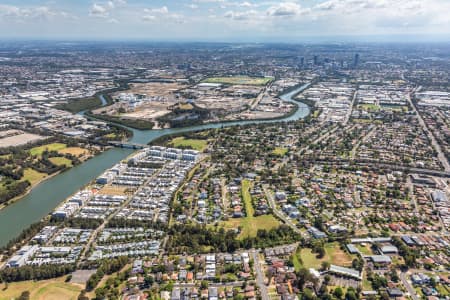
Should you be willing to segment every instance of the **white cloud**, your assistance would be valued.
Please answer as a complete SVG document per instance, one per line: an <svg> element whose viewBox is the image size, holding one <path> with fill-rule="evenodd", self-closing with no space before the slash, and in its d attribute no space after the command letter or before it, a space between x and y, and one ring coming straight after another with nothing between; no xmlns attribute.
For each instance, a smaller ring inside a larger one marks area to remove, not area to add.
<svg viewBox="0 0 450 300"><path fill-rule="evenodd" d="M168 14L169 12L169 8L168 10L167 6L164 6L160 8L146 9L148 8L144 9L145 14L146 13L159 14Z"/></svg>
<svg viewBox="0 0 450 300"><path fill-rule="evenodd" d="M227 18L240 21L245 20L253 19L258 16L258 12L254 10L250 10L248 11L241 12L237 11L229 11L224 14L224 17Z"/></svg>
<svg viewBox="0 0 450 300"><path fill-rule="evenodd" d="M300 5L294 2L283 2L276 5L270 7L267 11L267 15L276 17L279 16L292 16L300 14L302 11L302 9Z"/></svg>
<svg viewBox="0 0 450 300"><path fill-rule="evenodd" d="M188 4L185 6L191 9L197 9L200 7L196 4L192 3L190 4Z"/></svg>
<svg viewBox="0 0 450 300"><path fill-rule="evenodd" d="M152 15L144 15L143 17L142 15L142 20L148 22L156 20L156 17Z"/></svg>
<svg viewBox="0 0 450 300"><path fill-rule="evenodd" d="M255 6L255 5L249 2L245 1L246 2L238 3L238 6L243 7L250 7Z"/></svg>
<svg viewBox="0 0 450 300"><path fill-rule="evenodd" d="M228 1L225 0L194 0L194 2L199 3L223 3Z"/></svg>
<svg viewBox="0 0 450 300"><path fill-rule="evenodd" d="M105 18L109 16L110 10L111 9L109 6L105 6L97 3L94 3L91 8L89 14L90 16L97 17Z"/></svg>
<svg viewBox="0 0 450 300"><path fill-rule="evenodd" d="M4 19L20 21L24 21L28 19L37 20L47 20L54 17L58 17L67 18L72 17L67 12L54 10L46 6L30 7L21 7L10 5L4 5L0 4L0 19Z"/></svg>

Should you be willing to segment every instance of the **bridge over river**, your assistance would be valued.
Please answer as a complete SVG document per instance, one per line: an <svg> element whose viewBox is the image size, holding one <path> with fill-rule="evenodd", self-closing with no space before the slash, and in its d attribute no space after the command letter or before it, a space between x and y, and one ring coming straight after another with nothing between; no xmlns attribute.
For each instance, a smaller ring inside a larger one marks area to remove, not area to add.
<svg viewBox="0 0 450 300"><path fill-rule="evenodd" d="M288 102L296 103L298 107L296 112L282 119L268 120L249 120L209 124L180 128L148 130L138 130L126 127L133 132L133 136L129 141L123 144L133 146L131 147L115 147L106 151L87 161L47 180L43 182L33 189L24 197L20 200L0 210L0 246L6 245L8 241L16 237L25 229L33 223L37 222L47 215L57 206L63 201L96 178L104 171L133 153L137 147L145 146L150 142L162 136L186 132L240 125L259 123L268 123L298 120L304 118L309 115L310 111L309 107L305 104L296 102L293 98L294 96L308 87L309 83L296 88L280 96L281 99ZM105 98L101 95L99 95L105 106L106 103Z"/></svg>

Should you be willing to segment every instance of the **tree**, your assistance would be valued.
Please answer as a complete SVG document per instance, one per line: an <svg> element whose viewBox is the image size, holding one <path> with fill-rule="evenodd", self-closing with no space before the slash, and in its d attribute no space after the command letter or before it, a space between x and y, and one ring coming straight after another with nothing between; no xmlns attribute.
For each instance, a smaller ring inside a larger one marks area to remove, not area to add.
<svg viewBox="0 0 450 300"><path fill-rule="evenodd" d="M18 299L19 300L29 300L30 298L30 293L29 291L26 291L22 292Z"/></svg>
<svg viewBox="0 0 450 300"><path fill-rule="evenodd" d="M354 290L355 289L349 288L346 293L345 298L347 300L357 300L358 298L357 294L356 293Z"/></svg>
<svg viewBox="0 0 450 300"><path fill-rule="evenodd" d="M343 295L343 291L342 288L338 287L334 290L333 295L339 299L341 299Z"/></svg>
<svg viewBox="0 0 450 300"><path fill-rule="evenodd" d="M302 296L303 295L302 299L307 300L312 300L316 299L315 295L314 295L312 290L308 288L306 288L306 290L305 288L303 292Z"/></svg>
<svg viewBox="0 0 450 300"><path fill-rule="evenodd" d="M321 270L324 271L328 270L330 267L330 263L327 261L323 261L321 264Z"/></svg>

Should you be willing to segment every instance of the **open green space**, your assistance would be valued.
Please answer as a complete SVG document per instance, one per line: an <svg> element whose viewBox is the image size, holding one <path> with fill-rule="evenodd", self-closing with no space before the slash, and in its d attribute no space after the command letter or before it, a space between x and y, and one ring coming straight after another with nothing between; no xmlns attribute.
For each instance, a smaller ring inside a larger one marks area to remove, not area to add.
<svg viewBox="0 0 450 300"><path fill-rule="evenodd" d="M136 129L143 130L152 130L155 124L152 121L141 119L121 118L123 117L117 116L113 116L105 114L95 114L87 112L86 116L105 121L115 123Z"/></svg>
<svg viewBox="0 0 450 300"><path fill-rule="evenodd" d="M282 156L284 156L288 151L288 149L286 148L278 147L274 149L272 153L275 155Z"/></svg>
<svg viewBox="0 0 450 300"><path fill-rule="evenodd" d="M72 161L64 157L52 157L48 159L54 164L58 166L65 165L67 167L72 167Z"/></svg>
<svg viewBox="0 0 450 300"><path fill-rule="evenodd" d="M56 107L59 109L65 110L73 113L77 113L81 111L87 110L91 110L99 107L102 106L102 101L97 97L88 97L90 98L86 98L75 100L71 100L66 103L62 104Z"/></svg>
<svg viewBox="0 0 450 300"><path fill-rule="evenodd" d="M250 188L252 187L252 183L248 180L243 180L242 183L242 196L244 203L245 208L247 217L252 217L254 214L254 209L252 204L252 200L250 192Z"/></svg>
<svg viewBox="0 0 450 300"><path fill-rule="evenodd" d="M296 259L298 263L296 267L301 266L307 268L311 268L320 269L322 262L328 262L331 264L342 266L351 266L352 262L352 256L340 248L340 246L337 242L325 244L325 256L322 258L317 258L317 253L313 253L311 248L307 248L299 249L295 255L298 257L294 259L294 267L296 263L295 260Z"/></svg>
<svg viewBox="0 0 450 300"><path fill-rule="evenodd" d="M38 172L33 169L29 168L28 168L24 170L24 175L21 180L26 181L28 180L31 184L32 185L40 181L46 177L47 175L48 174Z"/></svg>
<svg viewBox="0 0 450 300"><path fill-rule="evenodd" d="M39 281L26 281L10 283L9 282L7 290L1 287L0 294L0 300L18 299L23 291L30 291L30 299L45 300L73 299L76 300L83 287L80 285L68 283L64 282L65 277L61 277L55 279Z"/></svg>
<svg viewBox="0 0 450 300"><path fill-rule="evenodd" d="M247 180L242 180L242 196L246 211L246 217L242 218L234 218L224 222L219 225L223 226L227 230L235 229L239 227L242 229L238 237L240 239L247 237L255 237L257 233L258 229L263 229L268 230L276 228L280 225L279 221L272 215L265 215L254 217L254 209L252 203L252 199L250 194L251 182Z"/></svg>
<svg viewBox="0 0 450 300"><path fill-rule="evenodd" d="M445 297L450 295L449 288L441 284L438 284L436 287L437 290L441 296Z"/></svg>
<svg viewBox="0 0 450 300"><path fill-rule="evenodd" d="M187 139L184 137L178 137L173 139L169 142L169 146L177 148L190 148L199 151L204 151L208 144L207 140L195 139Z"/></svg>
<svg viewBox="0 0 450 300"><path fill-rule="evenodd" d="M369 111L378 111L382 108L378 105L374 104L361 104L359 105L358 106L358 107L364 110Z"/></svg>
<svg viewBox="0 0 450 300"><path fill-rule="evenodd" d="M276 228L280 225L279 221L271 215L264 215L256 217L234 218L229 220L221 223L225 230L230 230L235 229L239 227L242 229L238 237L240 239L247 237L256 237L258 229L263 229L268 230Z"/></svg>
<svg viewBox="0 0 450 300"><path fill-rule="evenodd" d="M213 77L203 80L204 83L216 83L232 85L255 85L262 86L267 84L274 79L270 77L260 77L238 76L234 76L232 77Z"/></svg>
<svg viewBox="0 0 450 300"><path fill-rule="evenodd" d="M356 247L361 253L361 254L366 255L373 255L372 250L371 252L370 246L366 245L363 245L357 244Z"/></svg>
<svg viewBox="0 0 450 300"><path fill-rule="evenodd" d="M64 149L68 146L66 144L60 143L53 143L44 145L36 147L35 147L29 150L30 154L33 155L42 155L43 152L47 150L48 151L59 151Z"/></svg>

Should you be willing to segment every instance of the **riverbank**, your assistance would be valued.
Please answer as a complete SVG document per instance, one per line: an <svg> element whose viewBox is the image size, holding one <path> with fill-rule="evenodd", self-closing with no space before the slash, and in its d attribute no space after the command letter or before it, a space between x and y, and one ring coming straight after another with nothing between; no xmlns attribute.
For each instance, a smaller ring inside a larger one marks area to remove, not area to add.
<svg viewBox="0 0 450 300"><path fill-rule="evenodd" d="M31 184L25 191L25 192L9 200L4 203L0 204L0 211L5 208L19 201L32 192L33 189L37 187L44 182L62 173L66 172L75 166L71 165L73 166L67 167L64 169L51 174L48 174L43 178ZM81 160L80 164L84 163L90 159L103 152L104 151L101 151L96 154L87 156L87 157ZM110 148L105 148L104 152L105 151L106 151Z"/></svg>
<svg viewBox="0 0 450 300"><path fill-rule="evenodd" d="M4 246L32 224L37 222L47 216L63 201L79 190L97 177L105 170L110 168L118 162L124 159L135 151L131 149L115 148L105 151L83 163L44 181L32 190L20 200L0 210L0 246ZM249 121L238 121L225 123L207 124L182 128L178 128L147 130L138 130L126 127L125 128L131 131L133 135L128 142L139 144L146 144L162 136L167 135L209 129L226 127L238 125L258 124L293 121L307 117L311 111L308 106L300 103L298 108L291 116L276 120ZM299 91L306 89L306 84L298 89L279 97L284 101L296 103L291 97Z"/></svg>
<svg viewBox="0 0 450 300"><path fill-rule="evenodd" d="M27 195L35 188L40 184L45 181L65 171L66 170L62 170L52 174L48 175L45 177L34 183L27 188L24 193L15 197L0 205L0 211L8 206L13 204L18 201L19 201Z"/></svg>

